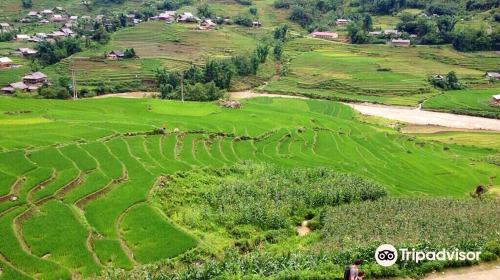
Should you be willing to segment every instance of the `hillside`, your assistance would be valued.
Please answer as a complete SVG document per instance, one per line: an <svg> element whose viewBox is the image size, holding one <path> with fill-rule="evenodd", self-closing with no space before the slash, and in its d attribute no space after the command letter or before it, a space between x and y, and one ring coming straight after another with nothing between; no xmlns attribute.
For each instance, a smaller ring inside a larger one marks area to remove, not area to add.
<svg viewBox="0 0 500 280"><path fill-rule="evenodd" d="M460 120L500 122L500 10L498 1L246 0L2 0L0 8L0 279L112 279L343 279L345 268L359 258L367 279L406 277L418 279L446 268L498 263L500 256L500 157L499 132L460 124ZM398 258L392 266L381 266L376 249L383 244L392 244L396 250L482 252L476 259L423 260L416 262ZM433 116L446 114L449 128L398 117L410 110ZM398 111L393 120L387 112L364 116L356 110L356 105Z"/></svg>

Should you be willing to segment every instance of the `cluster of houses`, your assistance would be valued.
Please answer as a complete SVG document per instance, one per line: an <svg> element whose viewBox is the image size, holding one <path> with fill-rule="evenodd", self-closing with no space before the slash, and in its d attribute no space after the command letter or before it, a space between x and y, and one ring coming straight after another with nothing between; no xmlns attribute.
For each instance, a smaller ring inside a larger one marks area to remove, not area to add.
<svg viewBox="0 0 500 280"><path fill-rule="evenodd" d="M4 87L0 90L5 94L13 94L16 89L21 90L25 92L32 92L37 90L39 86L44 85L42 84L47 83L47 76L41 72L35 72L31 73L27 74L29 75L24 76L20 82L11 83L5 87Z"/></svg>
<svg viewBox="0 0 500 280"><path fill-rule="evenodd" d="M168 24L174 23L174 22L178 23L197 22L198 24L198 29L203 30L208 30L218 25L209 18L201 19L189 12L184 12L177 15L175 11L164 11L158 15L149 18L149 20L155 20L164 21ZM252 23L253 27L262 27L262 23L256 21ZM224 22L229 22L229 19L223 19ZM218 17L215 19L219 20L222 18Z"/></svg>

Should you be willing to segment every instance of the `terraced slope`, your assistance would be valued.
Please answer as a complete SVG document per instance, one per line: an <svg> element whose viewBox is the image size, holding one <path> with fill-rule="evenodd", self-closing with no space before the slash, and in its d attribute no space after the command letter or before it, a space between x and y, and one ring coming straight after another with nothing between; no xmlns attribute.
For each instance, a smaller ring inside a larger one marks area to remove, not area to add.
<svg viewBox="0 0 500 280"><path fill-rule="evenodd" d="M95 276L106 267L129 269L137 265L177 256L197 246L201 239L167 220L148 204L148 196L159 176L182 170L205 166L222 167L244 160L262 161L287 166L327 166L341 171L355 173L379 181L394 195L427 195L464 196L478 184L500 184L498 177L500 167L479 162L470 165L472 159L499 152L494 150L465 147L421 140L381 127L359 122L349 107L338 103L325 101L259 98L246 101L242 110L222 109L210 103L184 103L146 99L126 99L114 98L73 101L21 100L4 98L0 104L0 111L30 110L28 114L0 114L0 171L6 175L0 178L0 266L6 274L16 278L64 279ZM165 123L169 129L165 135L151 135L152 129ZM179 128L180 132L173 133L173 128Z"/></svg>

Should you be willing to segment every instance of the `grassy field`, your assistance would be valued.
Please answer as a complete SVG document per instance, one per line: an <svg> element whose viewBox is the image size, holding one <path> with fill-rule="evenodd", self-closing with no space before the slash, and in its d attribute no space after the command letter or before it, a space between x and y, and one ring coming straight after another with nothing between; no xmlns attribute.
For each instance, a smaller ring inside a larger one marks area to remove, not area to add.
<svg viewBox="0 0 500 280"><path fill-rule="evenodd" d="M241 110L223 109L211 103L184 103L146 99L124 99L116 98L70 101L42 100L24 100L1 98L0 111L31 110L28 114L0 115L0 146L3 151L0 161L2 199L0 203L1 242L0 251L13 266L39 279L68 279L72 273L85 277L100 274L101 268L109 266L128 269L134 266L176 256L199 245L200 238L166 220L147 204L149 192L160 175L205 166L224 167L244 159L286 166L327 166L339 171L357 174L376 181L387 189L391 195L464 197L478 184L500 184L496 175L500 170L498 166L480 162L470 165L473 160L498 153L498 150L441 143L432 139L407 136L389 128L362 122L348 106L326 101L259 98L245 101ZM148 135L144 134L166 123L169 132L178 127L181 133L164 135ZM9 201L11 196L16 196L18 201Z"/></svg>

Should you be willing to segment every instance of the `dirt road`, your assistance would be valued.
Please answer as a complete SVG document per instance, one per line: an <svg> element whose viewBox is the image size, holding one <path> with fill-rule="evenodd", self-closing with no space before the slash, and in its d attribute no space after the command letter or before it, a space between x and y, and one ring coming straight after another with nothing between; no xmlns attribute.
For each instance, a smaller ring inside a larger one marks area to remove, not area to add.
<svg viewBox="0 0 500 280"><path fill-rule="evenodd" d="M346 104L363 114L382 117L414 124L425 125L436 125L455 128L478 129L500 131L500 120L461 115L420 110L419 108L413 109L399 108L369 104Z"/></svg>

